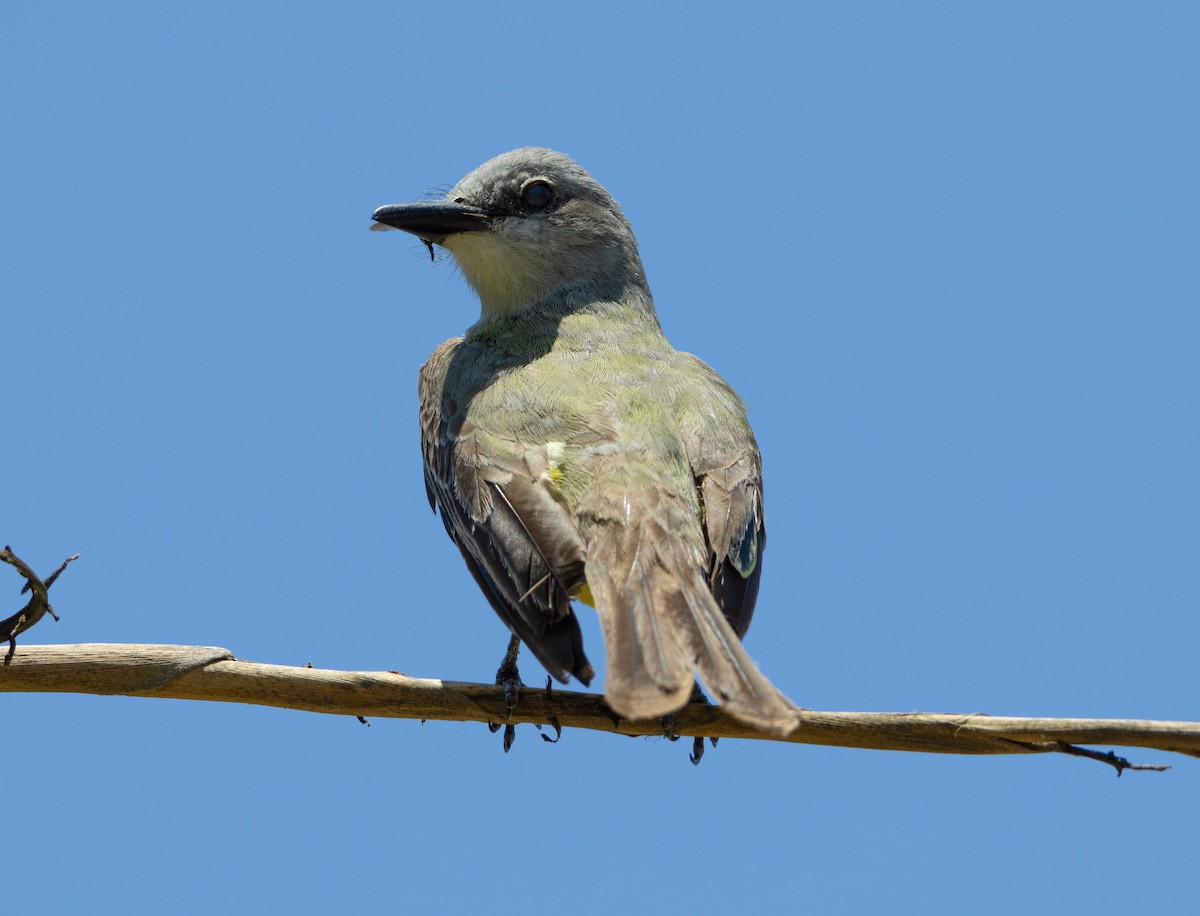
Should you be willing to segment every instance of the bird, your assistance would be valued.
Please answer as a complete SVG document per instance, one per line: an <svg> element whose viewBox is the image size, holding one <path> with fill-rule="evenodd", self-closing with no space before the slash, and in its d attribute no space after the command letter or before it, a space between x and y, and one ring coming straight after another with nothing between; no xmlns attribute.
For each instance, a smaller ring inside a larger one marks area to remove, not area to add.
<svg viewBox="0 0 1200 916"><path fill-rule="evenodd" d="M632 227L611 194L568 155L541 147L524 147L497 156L467 174L442 199L385 205L374 211L372 229L400 229L418 237L433 257L435 245L447 250L480 301L480 317L464 333L439 345L418 373L420 436L427 496L489 603L512 634L501 675L513 677L518 646L523 642L554 679L589 684L596 672L586 656L574 601L596 608L605 642L605 701L618 716L632 720L670 717L691 700L697 675L716 702L738 719L762 731L783 736L797 727L796 706L764 676L741 644L755 611L765 547L761 456L742 402L731 386L699 358L671 347L658 319Z"/></svg>

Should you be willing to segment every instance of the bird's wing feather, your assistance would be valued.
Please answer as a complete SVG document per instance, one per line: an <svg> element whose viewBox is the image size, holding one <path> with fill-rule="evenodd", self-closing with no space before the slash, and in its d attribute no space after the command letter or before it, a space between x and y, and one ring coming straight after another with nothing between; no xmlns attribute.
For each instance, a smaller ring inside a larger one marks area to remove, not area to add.
<svg viewBox="0 0 1200 916"><path fill-rule="evenodd" d="M740 639L745 636L753 617L762 570L762 555L767 541L761 507L762 499L761 476L747 466L752 463L742 459L730 467L715 469L700 475L699 481L705 509L705 531L710 549L709 586L722 611Z"/></svg>
<svg viewBox="0 0 1200 916"><path fill-rule="evenodd" d="M709 587L737 636L744 637L750 625L756 603L766 541L763 509L762 458L737 396L725 381L700 360L689 356L708 378L709 398L698 413L696 424L684 424L684 447L701 495L705 535L709 550ZM708 422L712 413L727 413L724 423Z"/></svg>
<svg viewBox="0 0 1200 916"><path fill-rule="evenodd" d="M588 536L587 577L604 630L607 654L605 699L618 714L635 719L657 717L677 710L688 701L695 669L710 691L739 718L784 735L795 727L794 707L758 670L718 605L704 575L706 550L696 523L694 508L685 497L661 488L622 488L608 484L595 490L582 508L594 522ZM626 513L623 508L636 505L636 512Z"/></svg>
<svg viewBox="0 0 1200 916"><path fill-rule="evenodd" d="M583 583L584 545L573 521L544 474L534 477L528 452L520 443L499 439L475 427L467 416L469 397L449 395L444 381L462 341L456 338L441 345L422 369L420 379L422 448L427 492L493 609L556 678L565 683L572 674L587 684L594 673L583 651L579 625L569 601Z"/></svg>

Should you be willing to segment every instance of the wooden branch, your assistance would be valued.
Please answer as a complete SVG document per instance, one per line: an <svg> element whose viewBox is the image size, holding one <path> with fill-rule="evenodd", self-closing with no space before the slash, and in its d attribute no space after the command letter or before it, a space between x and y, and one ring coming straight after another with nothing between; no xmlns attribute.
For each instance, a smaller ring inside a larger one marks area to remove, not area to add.
<svg viewBox="0 0 1200 916"><path fill-rule="evenodd" d="M7 640L10 645L3 664L8 665L16 649L16 637L33 627L48 613L56 622L60 618L48 602L48 589L66 568L68 564L79 558L78 554L71 556L60 565L58 569L43 581L34 573L32 569L11 551L11 547L6 545L0 552L0 561L12 566L27 580L20 593L30 592L31 596L25 607L0 623L0 641Z"/></svg>
<svg viewBox="0 0 1200 916"><path fill-rule="evenodd" d="M241 661L222 648L162 645L84 644L22 647L8 667L0 669L0 691L105 694L246 703L338 715L498 723L506 720L504 692L498 686L416 678L392 672L346 672ZM674 732L681 735L759 739L832 746L964 754L1078 753L1077 745L1110 745L1148 748L1200 757L1200 722L996 717L980 714L882 713L796 711L800 727L784 739L756 731L714 706L692 702L677 715ZM634 736L662 736L661 722L620 720L596 694L524 687L511 721L590 729ZM1133 766L1113 755L1083 750L1082 755L1106 761L1120 770Z"/></svg>

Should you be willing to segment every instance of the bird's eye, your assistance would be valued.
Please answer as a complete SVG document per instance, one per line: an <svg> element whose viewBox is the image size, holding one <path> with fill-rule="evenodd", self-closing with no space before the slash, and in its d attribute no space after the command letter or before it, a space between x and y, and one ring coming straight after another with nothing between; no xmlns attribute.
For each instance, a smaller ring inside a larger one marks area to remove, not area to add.
<svg viewBox="0 0 1200 916"><path fill-rule="evenodd" d="M531 209L538 210L546 208L553 201L553 191L549 183L543 180L533 180L526 184L521 192L522 201Z"/></svg>

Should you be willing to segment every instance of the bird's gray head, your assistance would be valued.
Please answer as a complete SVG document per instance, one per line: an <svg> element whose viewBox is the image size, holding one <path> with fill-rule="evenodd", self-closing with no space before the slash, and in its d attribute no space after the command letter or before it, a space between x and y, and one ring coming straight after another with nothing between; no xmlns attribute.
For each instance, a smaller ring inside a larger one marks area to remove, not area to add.
<svg viewBox="0 0 1200 916"><path fill-rule="evenodd" d="M514 316L543 304L570 309L583 303L642 299L652 308L633 231L612 196L570 157L545 148L528 147L500 155L468 174L442 200L384 206L375 211L376 228L400 228L448 249L481 301L484 317Z"/></svg>

